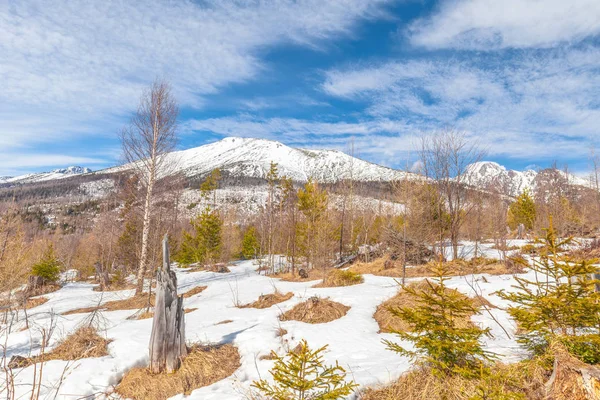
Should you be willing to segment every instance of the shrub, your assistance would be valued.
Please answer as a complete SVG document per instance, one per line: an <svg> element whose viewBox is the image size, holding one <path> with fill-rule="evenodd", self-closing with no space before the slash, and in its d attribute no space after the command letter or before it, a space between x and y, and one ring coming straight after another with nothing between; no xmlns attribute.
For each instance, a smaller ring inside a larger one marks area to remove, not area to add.
<svg viewBox="0 0 600 400"><path fill-rule="evenodd" d="M41 278L44 283L53 283L58 281L60 276L60 264L55 254L53 246L49 245L43 255L42 259L37 263L32 266L32 274Z"/></svg>
<svg viewBox="0 0 600 400"><path fill-rule="evenodd" d="M359 284L364 282L363 277L359 274L355 272L348 270L336 270L331 270L323 280L324 281L320 284L316 287L336 287L349 286Z"/></svg>
<svg viewBox="0 0 600 400"><path fill-rule="evenodd" d="M511 292L499 291L501 297L514 303L508 310L510 314L517 322L522 332L519 339L538 355L544 353L553 340L558 340L574 355L583 359L599 361L600 352L594 348L600 341L598 329L600 325L600 293L595 291L595 285L598 281L592 275L598 273L598 269L594 264L597 260L575 260L563 253L565 247L572 243L572 238L559 239L551 223L544 238L536 241L543 245L539 249L540 256L532 261L531 267L536 273L536 279L529 279L516 275L516 290ZM540 275L544 279L537 279Z"/></svg>
<svg viewBox="0 0 600 400"><path fill-rule="evenodd" d="M457 374L468 378L477 376L485 366L484 361L492 360L493 354L483 350L479 341L482 336L489 335L489 329L482 329L472 324L465 326L460 322L478 312L474 301L456 290L449 290L444 283L448 280L444 264L440 263L436 271L435 283L426 280L427 288L423 289L410 285L404 285L403 289L414 302L413 306L407 307L390 308L390 312L407 323L410 328L410 332L402 331L393 332L402 339L413 343L413 349L408 349L398 344L388 340L383 340L389 349L409 358L421 365L430 368L435 375L444 376Z"/></svg>
<svg viewBox="0 0 600 400"><path fill-rule="evenodd" d="M327 346L322 347L314 351L310 349L306 341L302 340L297 348L289 351L285 357L281 357L272 351L271 355L276 362L270 372L275 382L271 384L265 380L256 381L251 385L269 399L280 400L302 400L306 399L317 400L332 400L344 398L352 393L359 386L352 381L346 382L346 371L336 362L336 366L324 366L322 353L326 350Z"/></svg>

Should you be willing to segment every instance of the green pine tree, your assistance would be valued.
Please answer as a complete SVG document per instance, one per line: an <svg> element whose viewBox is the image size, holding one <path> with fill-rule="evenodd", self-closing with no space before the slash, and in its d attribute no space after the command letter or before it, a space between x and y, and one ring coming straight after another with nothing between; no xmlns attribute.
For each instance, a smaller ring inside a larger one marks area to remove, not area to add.
<svg viewBox="0 0 600 400"><path fill-rule="evenodd" d="M533 228L536 217L536 205L531 195L528 190L524 190L509 207L508 214L508 224L512 229L516 229L521 222L527 230L534 229Z"/></svg>
<svg viewBox="0 0 600 400"><path fill-rule="evenodd" d="M326 215L328 204L328 195L326 191L321 189L316 182L310 178L303 188L299 189L297 194L298 204L298 209L304 218L298 222L296 229L296 236L298 243L298 248L307 260L307 264L311 266L316 263L318 257L322 255L321 249L326 245L330 231Z"/></svg>
<svg viewBox="0 0 600 400"><path fill-rule="evenodd" d="M200 186L201 197L206 200L208 200L212 194L213 200L212 208L216 208L216 190L218 189L221 178L221 173L220 169L216 168L217 169L212 170L208 177L206 178Z"/></svg>
<svg viewBox="0 0 600 400"><path fill-rule="evenodd" d="M243 237L242 244L242 257L245 259L253 259L257 257L259 253L260 247L259 240L258 240L256 228L254 226L250 226L245 232Z"/></svg>
<svg viewBox="0 0 600 400"><path fill-rule="evenodd" d="M529 279L523 276L515 276L517 283L513 292L499 291L501 297L514 303L508 310L511 315L517 322L522 332L519 339L537 354L545 352L551 342L557 340L563 343L572 353L588 363L600 363L600 293L595 291L595 285L600 282L592 277L600 271L595 264L598 260L575 260L564 253L565 247L573 243L573 238L559 239L550 219L550 226L545 231L545 237L536 241L542 245L539 249L539 258L533 258L530 268L534 271L536 277Z"/></svg>
<svg viewBox="0 0 600 400"><path fill-rule="evenodd" d="M41 277L45 283L54 283L58 281L60 276L60 263L56 256L53 245L51 243L46 249L40 261L32 266L32 274L36 276Z"/></svg>
<svg viewBox="0 0 600 400"><path fill-rule="evenodd" d="M389 349L409 358L422 366L429 367L436 376L441 377L453 374L459 374L464 377L473 378L481 375L481 371L486 368L484 362L493 359L494 355L484 350L479 341L484 336L489 334L489 329L482 329L472 324L466 325L460 323L478 311L473 300L454 289L449 289L445 283L448 279L446 267L441 262L435 269L436 276L433 281L426 280L424 289L406 284L402 286L403 290L411 296L415 303L413 307L390 308L390 312L395 316L400 318L409 324L411 328L410 332L394 332L401 339L413 343L414 350L409 350L394 342L387 340L383 340Z"/></svg>
<svg viewBox="0 0 600 400"><path fill-rule="evenodd" d="M251 385L270 399L277 400L332 400L344 398L352 393L358 386L352 381L346 382L346 371L340 365L330 366L324 366L322 353L326 350L327 346L312 351L306 341L302 340L298 349L289 351L285 357L278 356L275 352L270 353L275 359L275 365L270 372L275 382L271 384L265 380L256 381Z"/></svg>
<svg viewBox="0 0 600 400"><path fill-rule="evenodd" d="M222 241L222 232L223 222L218 212L206 206L203 212L191 221L193 231L190 233L184 232L183 239L179 252L176 258L178 262L187 264L192 263L212 263L217 261L221 257Z"/></svg>

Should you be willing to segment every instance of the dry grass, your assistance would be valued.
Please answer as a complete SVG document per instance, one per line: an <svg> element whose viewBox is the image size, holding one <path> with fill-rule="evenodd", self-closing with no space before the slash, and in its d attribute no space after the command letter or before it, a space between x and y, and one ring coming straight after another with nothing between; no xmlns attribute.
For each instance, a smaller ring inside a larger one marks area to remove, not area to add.
<svg viewBox="0 0 600 400"><path fill-rule="evenodd" d="M138 314L134 314L133 316L128 318L129 319L141 320L146 319L152 318L154 314L154 310L146 310ZM184 312L187 313L197 310L199 308L188 308L184 309Z"/></svg>
<svg viewBox="0 0 600 400"><path fill-rule="evenodd" d="M285 294L275 291L274 293L265 295L260 295L258 299L251 303L240 306L240 308L252 308L263 309L268 308L274 305L288 300L293 297L293 293L289 292Z"/></svg>
<svg viewBox="0 0 600 400"><path fill-rule="evenodd" d="M104 309L102 307L94 306L95 307L90 307L80 308L72 310L67 311L61 314L64 315L68 315L82 313L89 313Z"/></svg>
<svg viewBox="0 0 600 400"><path fill-rule="evenodd" d="M411 330L410 325L400 318L394 315L390 310L390 308L414 307L417 303L413 296L402 290L400 290L395 296L387 300L378 306L373 317L377 322L380 329L379 333L390 333L396 331L400 331L407 332ZM474 300L475 306L480 307L484 304L491 308L495 307L483 297L478 296ZM469 315L457 321L458 327L469 327L472 323ZM416 287L420 290L427 290L431 287L424 281L410 284L410 286ZM453 290L448 288L448 291Z"/></svg>
<svg viewBox="0 0 600 400"><path fill-rule="evenodd" d="M32 289L26 289L25 292L28 297L33 297L51 293L59 290L62 286L58 284L49 283L47 284L36 287Z"/></svg>
<svg viewBox="0 0 600 400"><path fill-rule="evenodd" d="M364 282L364 278L359 274L355 272L348 270L338 270L336 269L329 272L322 282L312 287L316 288L321 287L339 287L355 285L360 284Z"/></svg>
<svg viewBox="0 0 600 400"><path fill-rule="evenodd" d="M219 322L214 325L217 325L228 324L233 322L233 320L227 319L229 320L224 320Z"/></svg>
<svg viewBox="0 0 600 400"><path fill-rule="evenodd" d="M315 296L302 303L298 304L290 310L282 314L279 318L282 321L294 320L314 324L329 322L343 317L349 311L350 307L344 305L327 299L321 298Z"/></svg>
<svg viewBox="0 0 600 400"><path fill-rule="evenodd" d="M492 367L492 373L489 377L481 379L466 379L459 376L435 377L428 369L416 369L405 374L399 379L388 386L364 390L359 396L359 400L427 400L434 399L457 400L466 400L475 398L494 399L509 399L520 398L532 400L547 399L544 385L548 378L550 372L542 367L541 363L534 361L524 361L519 363L507 365L498 363ZM514 397L518 395L523 397Z"/></svg>
<svg viewBox="0 0 600 400"><path fill-rule="evenodd" d="M53 360L77 360L85 358L100 357L105 356L109 354L107 349L108 345L111 341L100 336L94 328L88 327L82 327L64 339L52 350L41 355L24 359L20 363L19 367L25 367L38 362Z"/></svg>
<svg viewBox="0 0 600 400"><path fill-rule="evenodd" d="M154 307L155 298L155 294L152 294L149 300L148 294L143 294L127 298L128 299L110 301L102 305L98 306L88 307L71 310L64 313L61 315L67 315L81 313L88 313L100 310L107 311L130 310L140 310L146 308ZM143 319L142 317L137 319Z"/></svg>
<svg viewBox="0 0 600 400"><path fill-rule="evenodd" d="M155 294L151 294L150 299L148 295L143 293L140 295L136 295L127 299L110 301L100 306L107 311L128 310L143 309L141 308L153 307L155 302Z"/></svg>
<svg viewBox="0 0 600 400"><path fill-rule="evenodd" d="M327 270L312 268L314 269L307 270L305 269L308 275L308 278L303 278L299 276L297 270L294 275L291 272L279 273L268 275L273 278L277 278L283 281L292 282L302 282L314 280L321 280L325 278L329 270Z"/></svg>
<svg viewBox="0 0 600 400"><path fill-rule="evenodd" d="M182 393L188 395L195 389L213 384L232 375L240 366L240 357L236 348L230 344L223 345L196 345L189 349L189 354L183 361L180 369L171 374L152 374L148 368L135 368L126 373L115 391L125 398L154 400L163 400Z"/></svg>
<svg viewBox="0 0 600 400"><path fill-rule="evenodd" d="M26 300L25 305L25 309L31 309L39 306L49 301L49 299L45 297L34 297L36 298L31 298Z"/></svg>
<svg viewBox="0 0 600 400"><path fill-rule="evenodd" d="M496 260L479 257L468 261L463 260L459 260L444 262L444 266L447 271L447 276L458 276L474 274L484 274L499 275L519 273L523 272L522 266L514 263L503 263ZM380 258L368 263L357 263L350 268L350 271L362 274L371 274L380 276L397 277L402 277L403 273L402 266L392 262L392 267L386 268L385 262L386 258ZM435 276L434 268L439 266L439 262L431 262L427 264L415 266L406 266L406 278Z"/></svg>
<svg viewBox="0 0 600 400"><path fill-rule="evenodd" d="M207 286L198 286L184 293L183 296L184 298L188 298L201 293L202 292L206 289L207 289Z"/></svg>
<svg viewBox="0 0 600 400"><path fill-rule="evenodd" d="M280 327L276 330L276 337L281 337L287 334L289 332L285 329Z"/></svg>

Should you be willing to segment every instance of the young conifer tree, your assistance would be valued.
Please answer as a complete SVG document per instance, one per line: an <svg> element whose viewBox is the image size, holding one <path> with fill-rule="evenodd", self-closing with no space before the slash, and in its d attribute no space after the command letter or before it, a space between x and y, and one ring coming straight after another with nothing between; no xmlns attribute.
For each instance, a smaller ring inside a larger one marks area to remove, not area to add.
<svg viewBox="0 0 600 400"><path fill-rule="evenodd" d="M528 278L524 276L515 276L517 283L513 292L500 291L501 297L514 303L508 310L523 332L520 336L520 340L536 353L543 353L554 339L564 344L572 353L588 363L600 363L600 293L595 291L595 285L600 282L593 277L600 271L595 264L598 260L576 260L563 253L566 247L574 242L572 238L559 239L550 219L550 225L545 231L545 237L536 241L542 245L539 251L539 258L533 258L530 267L535 273L535 278Z"/></svg>
<svg viewBox="0 0 600 400"><path fill-rule="evenodd" d="M284 358L272 352L272 356L276 359L273 369L270 372L275 382L272 384L265 380L256 381L251 385L269 399L278 400L334 400L344 398L352 393L358 385L352 381L346 382L346 372L336 361L336 366L325 366L322 354L328 346L312 351L306 341L302 340L298 350L290 350Z"/></svg>
<svg viewBox="0 0 600 400"><path fill-rule="evenodd" d="M478 308L474 305L473 300L456 290L446 287L447 273L446 267L441 263L435 267L435 277L433 281L425 280L425 287L421 288L409 285L402 285L403 290L414 300L415 306L397 308L391 307L389 311L409 324L411 328L409 332L394 331L403 340L410 341L415 349L410 350L392 341L384 340L389 349L409 358L414 362L431 369L436 376L441 377L456 374L469 378L480 376L482 369L485 369L485 362L494 358L493 354L484 350L481 345L480 340L483 336L489 335L489 329L483 329L471 323L463 323L472 315L478 312Z"/></svg>

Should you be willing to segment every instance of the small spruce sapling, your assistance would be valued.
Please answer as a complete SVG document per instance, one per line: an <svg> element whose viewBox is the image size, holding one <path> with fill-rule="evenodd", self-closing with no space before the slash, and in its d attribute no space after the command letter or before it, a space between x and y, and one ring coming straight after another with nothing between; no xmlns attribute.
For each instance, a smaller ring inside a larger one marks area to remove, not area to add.
<svg viewBox="0 0 600 400"><path fill-rule="evenodd" d="M600 363L600 293L595 291L595 284L599 282L593 276L598 273L597 260L576 260L563 253L566 247L574 242L572 238L559 239L551 221L544 237L535 241L541 244L538 258L533 258L530 267L535 273L535 278L529 279L525 276L514 276L517 284L513 286L516 290L510 292L500 291L499 296L514 303L508 310L523 332L518 338L536 354L543 354L553 340L559 341L573 354L588 363Z"/></svg>
<svg viewBox="0 0 600 400"><path fill-rule="evenodd" d="M489 329L483 329L473 324L465 325L463 321L479 311L473 300L454 289L449 289L446 285L448 269L441 262L434 268L435 276L434 281L426 280L424 289L408 285L402 285L403 290L414 300L415 305L411 307L390 307L389 311L395 316L400 318L410 325L410 332L394 331L400 339L412 342L414 349L410 350L392 341L384 340L389 349L409 358L419 365L430 368L435 375L439 377L456 374L469 378L475 378L481 375L483 369L486 369L486 361L491 361L495 355L484 350L479 341L484 336L490 336Z"/></svg>
<svg viewBox="0 0 600 400"><path fill-rule="evenodd" d="M54 283L58 281L60 276L60 263L56 257L54 249L52 245L49 245L45 251L41 260L37 263L32 266L32 274L41 278L44 283Z"/></svg>
<svg viewBox="0 0 600 400"><path fill-rule="evenodd" d="M278 356L275 352L271 353L275 360L275 364L270 372L275 382L272 384L264 380L253 382L252 387L258 389L260 393L270 399L277 400L334 400L343 398L351 394L358 386L352 381L346 382L346 371L340 365L330 366L324 366L322 353L326 350L327 346L322 347L314 351L310 349L306 341L302 340L298 349L289 351L285 357Z"/></svg>

